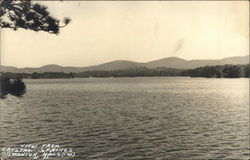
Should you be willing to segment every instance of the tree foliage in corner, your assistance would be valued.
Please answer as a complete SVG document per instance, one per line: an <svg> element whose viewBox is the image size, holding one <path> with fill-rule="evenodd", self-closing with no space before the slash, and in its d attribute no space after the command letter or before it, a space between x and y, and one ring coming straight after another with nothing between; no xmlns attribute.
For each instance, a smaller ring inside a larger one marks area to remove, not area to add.
<svg viewBox="0 0 250 160"><path fill-rule="evenodd" d="M3 28L10 28L14 30L16 30L19 28L27 29L32 30L37 32L40 31L44 31L53 34L59 34L60 28L64 27L72 20L69 18L65 17L63 21L63 24L61 25L59 20L51 16L46 6L38 3L31 2L31 0L22 0L18 1L14 0L1 0L0 3L0 27Z"/></svg>
<svg viewBox="0 0 250 160"><path fill-rule="evenodd" d="M0 0L0 25L1 29L8 28L15 30L15 31L20 28L31 30L38 32L39 31L43 31L52 34L58 35L61 28L65 26L70 23L71 19L65 17L63 20L62 26L59 20L51 16L46 6L38 3L31 2L31 0ZM25 93L25 89L26 87L22 80L18 78L12 78L4 77L0 76L0 98L5 98L6 94L11 94L15 96L20 97Z"/></svg>

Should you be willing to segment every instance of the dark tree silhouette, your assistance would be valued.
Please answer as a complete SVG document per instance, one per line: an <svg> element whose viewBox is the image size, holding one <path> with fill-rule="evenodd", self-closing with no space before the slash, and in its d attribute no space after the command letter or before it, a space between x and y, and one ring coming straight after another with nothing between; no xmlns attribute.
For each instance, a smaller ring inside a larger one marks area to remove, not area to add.
<svg viewBox="0 0 250 160"><path fill-rule="evenodd" d="M30 1L32 0L22 0L18 1L14 0L1 0L0 3L0 27L3 28L10 28L14 30L17 30L18 28L22 28L31 30L36 31L44 31L53 34L58 34L60 30L60 28L64 27L72 20L69 18L65 17L63 21L63 24L61 26L59 20L51 16L46 6L36 3Z"/></svg>
<svg viewBox="0 0 250 160"><path fill-rule="evenodd" d="M24 83L21 79L17 78L18 79L14 79L10 80L10 88L9 93L17 97L21 97L26 91L26 87Z"/></svg>
<svg viewBox="0 0 250 160"><path fill-rule="evenodd" d="M0 98L6 98L6 95L9 94L13 95L17 97L22 97L22 96L26 91L26 87L24 83L21 79L17 78L12 79L6 78L1 78L0 81Z"/></svg>
<svg viewBox="0 0 250 160"><path fill-rule="evenodd" d="M65 26L70 23L71 19L66 17L63 20L61 25L59 20L51 16L46 6L38 3L32 2L29 0L0 0L0 26L2 29L7 28L15 30L21 28L38 32L39 31L43 31L52 34L58 35L61 28ZM22 96L26 92L25 85L20 78L9 78L7 77L3 78L1 74L0 79L0 98L5 98L6 94L11 94L17 97Z"/></svg>

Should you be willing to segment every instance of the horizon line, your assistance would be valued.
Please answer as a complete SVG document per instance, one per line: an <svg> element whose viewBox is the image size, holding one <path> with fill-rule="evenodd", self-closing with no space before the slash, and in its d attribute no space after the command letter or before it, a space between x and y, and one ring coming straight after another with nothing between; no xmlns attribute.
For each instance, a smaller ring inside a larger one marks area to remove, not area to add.
<svg viewBox="0 0 250 160"><path fill-rule="evenodd" d="M163 58L153 60L144 62L139 62L131 60L114 60L98 64L85 66L66 66L53 63L55 64L47 64L40 66L28 67L30 66L26 67L18 67L10 65L4 65L0 64L0 67L4 66L5 67L14 67L18 69L27 68L41 68L41 67L53 65L63 67L74 67L78 68L87 67L91 67L100 65L109 63L119 61L125 61L137 63L149 63L155 61L171 58L176 58L181 59L186 61L201 60L222 60L227 58L240 57L245 57L249 56L250 56L250 54L248 54L244 56L233 56L217 59L191 59L189 60L182 58L174 56ZM250 61L250 57L249 57L249 61Z"/></svg>

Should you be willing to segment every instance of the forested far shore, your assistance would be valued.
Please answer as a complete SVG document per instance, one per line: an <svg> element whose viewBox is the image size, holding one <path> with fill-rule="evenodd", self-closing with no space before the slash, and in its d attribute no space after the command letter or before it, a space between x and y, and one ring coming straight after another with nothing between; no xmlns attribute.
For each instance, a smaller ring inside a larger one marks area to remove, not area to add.
<svg viewBox="0 0 250 160"><path fill-rule="evenodd" d="M199 77L214 78L231 78L250 77L250 64L246 64L248 65L223 65L209 66L199 67L194 69L186 70L182 71L181 76Z"/></svg>
<svg viewBox="0 0 250 160"><path fill-rule="evenodd" d="M1 72L1 78L8 78L13 79L17 78L22 79L50 79L73 78L78 78L101 77L161 77L182 76L195 77L218 78L231 78L250 77L250 64L246 65L226 65L208 66L200 67L193 69L186 69L164 68L165 67L151 69L145 67L131 68L122 70L108 71L101 70L95 71L88 71L77 73L69 72L71 73L59 72L46 72L38 73L40 72L28 73L17 73L5 72Z"/></svg>

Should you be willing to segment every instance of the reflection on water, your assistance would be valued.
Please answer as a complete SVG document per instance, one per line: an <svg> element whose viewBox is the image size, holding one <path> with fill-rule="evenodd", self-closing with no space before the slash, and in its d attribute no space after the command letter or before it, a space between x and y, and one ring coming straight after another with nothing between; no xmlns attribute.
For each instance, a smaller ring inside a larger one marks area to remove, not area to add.
<svg viewBox="0 0 250 160"><path fill-rule="evenodd" d="M13 146L25 142L41 144L48 143L59 144L63 147L71 147L76 153L76 157L71 159L105 159L144 159L191 160L212 159L216 160L227 159L247 160L249 156L249 79L230 79L176 78L91 78L87 79L47 80L26 80L27 92L22 99L11 96L1 101L1 128L0 147Z"/></svg>

